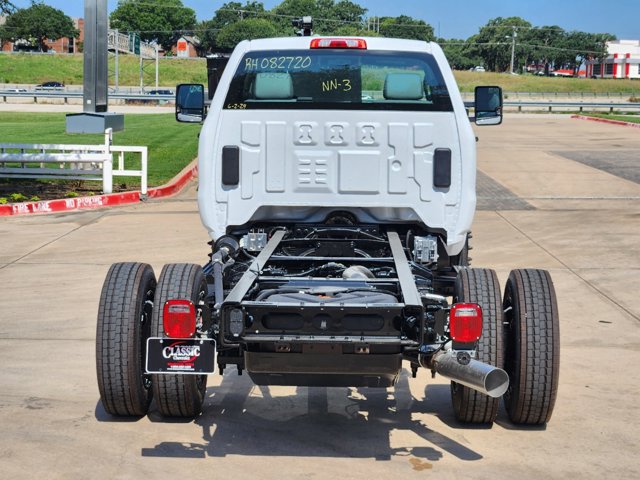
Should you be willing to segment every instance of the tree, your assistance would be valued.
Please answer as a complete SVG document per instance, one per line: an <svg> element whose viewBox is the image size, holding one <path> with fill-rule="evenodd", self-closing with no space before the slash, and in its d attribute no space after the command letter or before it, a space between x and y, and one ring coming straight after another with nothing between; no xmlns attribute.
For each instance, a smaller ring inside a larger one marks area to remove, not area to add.
<svg viewBox="0 0 640 480"><path fill-rule="evenodd" d="M225 27L234 23L250 18L260 18L265 12L264 6L261 2L255 1L247 1L244 5L239 2L229 2L222 5L215 13L214 17L210 20L205 21L200 24L197 29L197 34L201 41L201 45L206 52L220 47L217 41L217 34Z"/></svg>
<svg viewBox="0 0 640 480"><path fill-rule="evenodd" d="M368 10L348 0L342 0L336 3L331 0L318 0L317 5L321 16L326 18L319 21L316 29L319 33L335 35L366 35L367 33L362 19Z"/></svg>
<svg viewBox="0 0 640 480"><path fill-rule="evenodd" d="M324 23L317 19L324 17L320 15L320 10L316 5L322 1L324 7L326 8L333 4L333 0L283 0L281 3L274 7L271 11L275 16L272 18L281 34L289 36L293 34L294 30L291 23L292 19L311 15L314 19L314 32L319 33L324 27Z"/></svg>
<svg viewBox="0 0 640 480"><path fill-rule="evenodd" d="M276 16L272 18L283 35L291 35L294 31L291 24L292 19L307 16L312 16L314 20L313 32L319 34L336 34L336 31L342 27L350 25L359 29L367 9L349 0L341 0L337 2L333 0L284 0L270 11Z"/></svg>
<svg viewBox="0 0 640 480"><path fill-rule="evenodd" d="M110 14L110 24L112 28L130 32L139 32L142 40L158 42L165 50L169 50L183 34L192 32L196 25L196 18L194 10L184 6L181 0L119 0L117 8Z"/></svg>
<svg viewBox="0 0 640 480"><path fill-rule="evenodd" d="M433 27L422 20L417 19L404 15L396 17L380 17L379 33L385 37L412 39L427 41L431 41L435 39Z"/></svg>
<svg viewBox="0 0 640 480"><path fill-rule="evenodd" d="M31 7L24 9L19 9L7 17L3 37L15 41L21 39L30 40L33 45L37 45L40 51L46 51L47 47L45 43L47 39L56 40L63 37L68 37L73 38L78 37L79 33L70 17L66 16L62 11L40 3L33 3Z"/></svg>
<svg viewBox="0 0 640 480"><path fill-rule="evenodd" d="M528 36L528 49L526 53L528 64L534 64L542 67L545 73L548 75L551 67L557 68L562 65L569 59L566 51L562 49L567 33L557 25L552 26L544 26L531 29Z"/></svg>
<svg viewBox="0 0 640 480"><path fill-rule="evenodd" d="M280 35L277 29L269 20L258 18L250 18L239 22L235 22L224 27L220 31L217 36L216 40L218 48L233 48L235 45L243 40L249 40L259 38L265 38L274 37Z"/></svg>
<svg viewBox="0 0 640 480"><path fill-rule="evenodd" d="M567 67L574 70L575 75L585 60L596 59L602 61L607 55L607 50L606 41L615 40L616 36L609 34L594 34L576 31L573 31L568 33L562 46L570 53L568 56Z"/></svg>
<svg viewBox="0 0 640 480"><path fill-rule="evenodd" d="M367 11L367 9L362 7L359 5L348 0L340 0L329 10L331 17L339 21L355 24L363 22L363 18ZM320 8L321 7L320 2L318 2Z"/></svg>
<svg viewBox="0 0 640 480"><path fill-rule="evenodd" d="M490 20L487 24L480 29L479 33L470 39L475 44L471 51L482 58L486 68L493 71L507 71L510 65L513 35L516 34L516 61L514 67L515 71L518 64L524 64L525 60L522 55L525 47L517 44L527 44L531 26L529 22L519 17L510 17L506 18L499 17Z"/></svg>
<svg viewBox="0 0 640 480"><path fill-rule="evenodd" d="M440 38L436 40L443 50L448 61L452 69L459 70L466 70L482 64L482 59L479 57L473 54L469 45L465 40L459 39L446 39Z"/></svg>

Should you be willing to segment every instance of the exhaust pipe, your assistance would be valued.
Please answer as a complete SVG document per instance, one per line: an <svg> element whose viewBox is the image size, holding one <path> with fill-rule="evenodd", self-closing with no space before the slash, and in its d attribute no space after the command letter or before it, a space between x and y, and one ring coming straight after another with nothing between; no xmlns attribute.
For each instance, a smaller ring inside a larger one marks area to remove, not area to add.
<svg viewBox="0 0 640 480"><path fill-rule="evenodd" d="M502 369L471 359L466 352L459 352L455 354L448 352L442 352L435 355L431 360L431 366L432 370L449 379L458 383L466 386L494 398L499 398L507 391L509 383L509 378L507 373Z"/></svg>

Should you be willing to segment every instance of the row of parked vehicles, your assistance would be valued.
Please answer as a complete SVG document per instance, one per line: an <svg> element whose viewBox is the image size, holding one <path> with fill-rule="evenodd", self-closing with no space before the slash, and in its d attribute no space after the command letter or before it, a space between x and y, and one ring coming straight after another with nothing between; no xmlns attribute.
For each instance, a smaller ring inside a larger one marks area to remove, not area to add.
<svg viewBox="0 0 640 480"><path fill-rule="evenodd" d="M65 84L61 82L53 81L44 82L35 86L33 91L60 91L65 88ZM156 96L174 96L174 91L170 89L153 89L143 92L147 95ZM3 92L8 93L29 93L29 89L22 87L14 87L12 88L4 89Z"/></svg>

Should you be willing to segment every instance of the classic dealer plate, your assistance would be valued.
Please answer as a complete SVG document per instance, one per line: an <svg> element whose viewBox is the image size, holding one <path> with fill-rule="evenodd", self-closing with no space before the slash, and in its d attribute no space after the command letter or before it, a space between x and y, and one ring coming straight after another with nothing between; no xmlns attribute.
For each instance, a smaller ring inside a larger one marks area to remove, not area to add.
<svg viewBox="0 0 640 480"><path fill-rule="evenodd" d="M163 338L148 338L147 346L146 373L153 373L209 374L214 372L215 362L215 339L185 339Z"/></svg>

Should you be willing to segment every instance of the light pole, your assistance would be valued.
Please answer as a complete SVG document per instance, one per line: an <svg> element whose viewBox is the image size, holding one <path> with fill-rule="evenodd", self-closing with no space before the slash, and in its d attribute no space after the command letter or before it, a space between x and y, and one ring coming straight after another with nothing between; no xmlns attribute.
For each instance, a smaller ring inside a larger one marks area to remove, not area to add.
<svg viewBox="0 0 640 480"><path fill-rule="evenodd" d="M517 33L517 27L513 26L512 43L511 55L510 68L510 73L514 75L514 66L515 52L515 48Z"/></svg>
<svg viewBox="0 0 640 480"><path fill-rule="evenodd" d="M107 28L107 0L85 0L85 31L83 71L83 112L88 113L108 112L108 91L107 87L108 69Z"/></svg>
<svg viewBox="0 0 640 480"><path fill-rule="evenodd" d="M124 118L122 114L108 113L108 31L107 0L84 0L84 19L83 72L83 114L67 114L66 119L66 133L103 133L108 127L115 131L124 130ZM115 47L117 53L117 38Z"/></svg>

